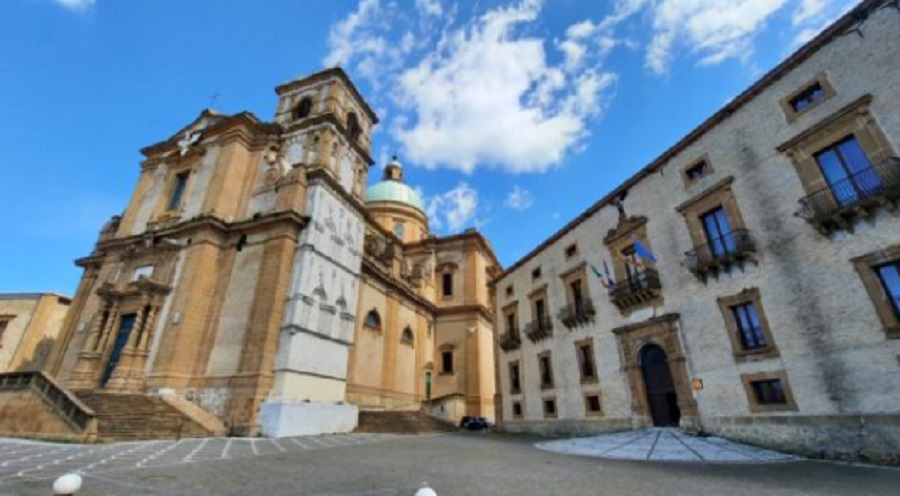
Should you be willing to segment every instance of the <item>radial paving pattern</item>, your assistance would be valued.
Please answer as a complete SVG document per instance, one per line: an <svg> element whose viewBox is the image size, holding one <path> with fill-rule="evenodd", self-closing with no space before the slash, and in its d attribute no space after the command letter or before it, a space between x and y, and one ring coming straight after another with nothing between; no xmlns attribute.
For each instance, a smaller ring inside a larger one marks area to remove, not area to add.
<svg viewBox="0 0 900 496"><path fill-rule="evenodd" d="M773 451L741 444L715 437L697 437L686 434L676 429L663 429L657 428L602 435L593 437L542 442L535 445L541 449L561 453L590 456L613 459L671 461L736 463L761 463L794 460L792 456Z"/></svg>

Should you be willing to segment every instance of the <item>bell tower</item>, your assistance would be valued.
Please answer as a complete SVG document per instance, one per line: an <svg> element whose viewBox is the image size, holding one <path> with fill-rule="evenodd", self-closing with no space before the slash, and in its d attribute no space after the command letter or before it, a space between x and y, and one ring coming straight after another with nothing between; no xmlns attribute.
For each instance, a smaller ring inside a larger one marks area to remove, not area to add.
<svg viewBox="0 0 900 496"><path fill-rule="evenodd" d="M357 407L345 403L347 361L354 334L364 235L363 198L368 167L373 163L369 155L371 134L377 118L343 71L335 67L280 86L275 90L280 98L274 121L282 127L281 153L288 167L305 169L307 182L305 210L311 221L301 233L294 256L290 289L285 302L285 309L274 368L274 381L269 396L260 408L260 426L264 435L275 437L353 431L357 420Z"/></svg>

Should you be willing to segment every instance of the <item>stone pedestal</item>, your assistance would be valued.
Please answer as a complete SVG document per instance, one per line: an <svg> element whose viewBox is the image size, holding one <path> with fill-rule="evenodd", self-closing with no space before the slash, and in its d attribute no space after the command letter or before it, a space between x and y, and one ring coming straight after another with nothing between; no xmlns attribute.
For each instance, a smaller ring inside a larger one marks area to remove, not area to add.
<svg viewBox="0 0 900 496"><path fill-rule="evenodd" d="M269 437L282 437L352 432L356 428L358 420L358 409L355 405L335 403L322 403L301 401L267 399L261 406L259 413L259 421L263 435Z"/></svg>

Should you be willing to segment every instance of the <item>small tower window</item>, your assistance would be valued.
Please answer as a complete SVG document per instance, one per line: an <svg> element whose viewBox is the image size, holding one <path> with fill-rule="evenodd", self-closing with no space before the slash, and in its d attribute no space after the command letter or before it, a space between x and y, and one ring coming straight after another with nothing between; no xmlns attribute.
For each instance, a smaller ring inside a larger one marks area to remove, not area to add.
<svg viewBox="0 0 900 496"><path fill-rule="evenodd" d="M312 109L312 100L308 97L304 97L297 106L293 109L293 118L296 120L302 119L308 117Z"/></svg>
<svg viewBox="0 0 900 496"><path fill-rule="evenodd" d="M449 272L442 274L442 288L444 297L449 297L453 295L453 274Z"/></svg>
<svg viewBox="0 0 900 496"><path fill-rule="evenodd" d="M168 205L168 210L176 210L180 208L182 204L182 201L188 178L188 172L183 172L176 175Z"/></svg>
<svg viewBox="0 0 900 496"><path fill-rule="evenodd" d="M402 222L398 222L394 224L393 232L395 236L402 240L404 239L405 231L405 226Z"/></svg>
<svg viewBox="0 0 900 496"><path fill-rule="evenodd" d="M357 117L355 113L349 112L347 119L347 129L351 140L355 142L358 138L361 132L361 128Z"/></svg>
<svg viewBox="0 0 900 496"><path fill-rule="evenodd" d="M378 330L380 330L381 326L381 321L380 316L377 311L373 309L373 310L369 311L366 317L364 322L365 326Z"/></svg>

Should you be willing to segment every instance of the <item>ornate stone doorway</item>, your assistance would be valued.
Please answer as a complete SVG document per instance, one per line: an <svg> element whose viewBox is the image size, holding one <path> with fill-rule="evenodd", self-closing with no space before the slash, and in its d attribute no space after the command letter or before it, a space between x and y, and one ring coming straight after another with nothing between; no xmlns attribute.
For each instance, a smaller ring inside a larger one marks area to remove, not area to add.
<svg viewBox="0 0 900 496"><path fill-rule="evenodd" d="M620 349L623 366L628 379L635 427L645 427L651 425L677 425L691 430L699 427L697 404L691 391L687 363L678 331L679 319L678 314L668 314L614 329Z"/></svg>
<svg viewBox="0 0 900 496"><path fill-rule="evenodd" d="M118 364L121 357L122 352L127 344L136 319L136 314L128 314L122 316L120 320L119 329L111 352L104 371L100 384L100 388L105 388Z"/></svg>
<svg viewBox="0 0 900 496"><path fill-rule="evenodd" d="M680 419L680 410L677 403L677 395L665 351L658 346L649 343L640 350L640 364L649 407L654 426L677 426Z"/></svg>

